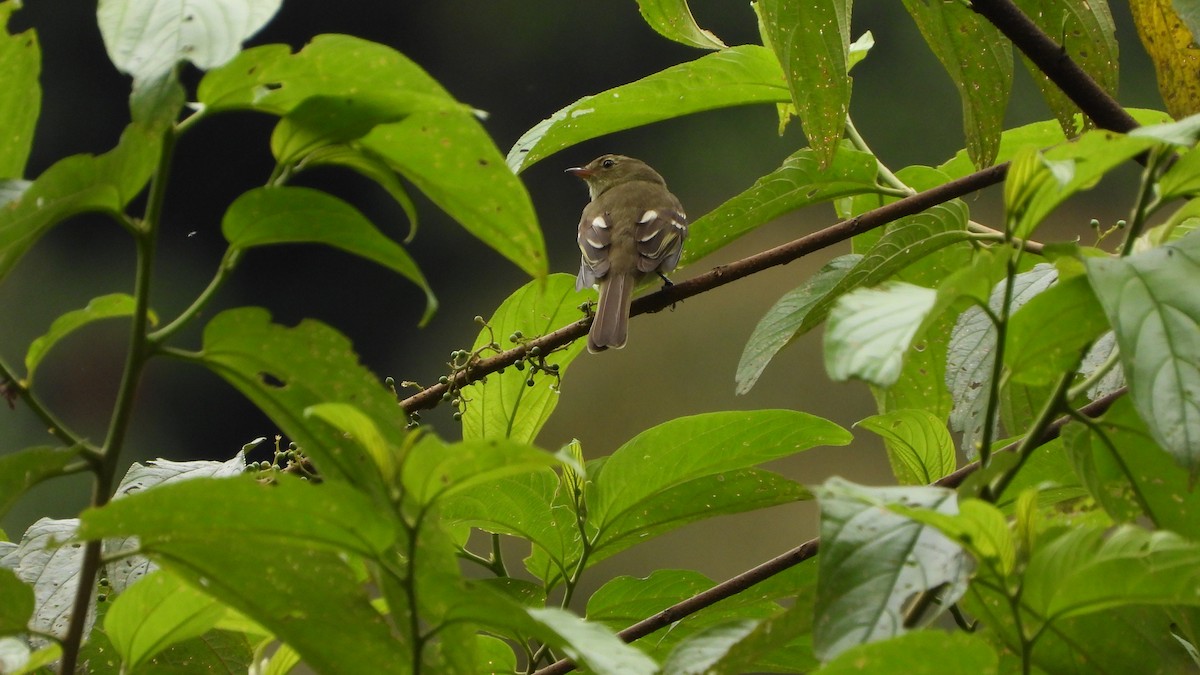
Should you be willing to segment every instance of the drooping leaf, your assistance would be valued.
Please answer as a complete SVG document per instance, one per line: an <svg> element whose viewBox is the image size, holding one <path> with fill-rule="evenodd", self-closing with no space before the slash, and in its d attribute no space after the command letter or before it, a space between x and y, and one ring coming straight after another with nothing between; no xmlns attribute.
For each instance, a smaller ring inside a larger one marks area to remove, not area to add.
<svg viewBox="0 0 1200 675"><path fill-rule="evenodd" d="M34 372L46 354L62 339L74 331L94 321L133 315L135 308L135 299L128 294L117 293L93 298L85 308L68 312L55 319L46 334L37 338L30 344L25 357L26 375L25 386L32 384ZM152 310L149 317L151 326L158 321Z"/></svg>
<svg viewBox="0 0 1200 675"><path fill-rule="evenodd" d="M6 29L9 17L21 4L17 2L0 2L0 127L6 131L0 137L0 178L18 179L23 177L33 138L34 130L41 107L41 89L38 81L41 63L41 52L36 33L32 29L12 35Z"/></svg>
<svg viewBox="0 0 1200 675"><path fill-rule="evenodd" d="M350 481L371 492L384 495L380 473L362 447L343 438L341 432L326 425L312 425L303 411L316 404L335 402L351 403L374 421L390 444L402 447L405 423L392 394L360 364L347 338L317 321L307 320L292 328L270 323L269 313L256 307L225 311L212 319L204 330L204 346L197 359L240 391L273 420L311 458L325 480Z"/></svg>
<svg viewBox="0 0 1200 675"><path fill-rule="evenodd" d="M130 587L115 600L104 618L104 629L116 650L120 653L127 669L135 669L171 645L201 636L212 628L225 612L225 608L209 596L185 584L175 576L163 571L158 571Z"/></svg>
<svg viewBox="0 0 1200 675"><path fill-rule="evenodd" d="M759 0L754 4L765 44L772 49L782 66L791 94L791 98L810 144L815 149L822 167L829 166L845 127L851 93L851 80L847 77L851 2L847 0Z"/></svg>
<svg viewBox="0 0 1200 675"><path fill-rule="evenodd" d="M915 21L926 42L942 64L958 90L963 103L963 127L966 134L968 155L977 168L992 166L997 155L1005 112L1012 85L1012 56L1010 43L997 29L965 5L958 3L923 2L919 0L905 0L904 5Z"/></svg>
<svg viewBox="0 0 1200 675"><path fill-rule="evenodd" d="M890 282L878 288L861 288L841 297L830 313L826 331L824 352L826 369L833 380L844 380L854 377L885 387L896 381L902 369L903 357L935 303L938 291L900 282Z"/></svg>
<svg viewBox="0 0 1200 675"><path fill-rule="evenodd" d="M41 175L13 201L0 210L0 281L5 277L20 258L53 226L74 215L86 212L117 213L138 194L149 180L157 158L160 139L136 125L130 125L124 132L116 148L102 156L78 155L59 160Z"/></svg>
<svg viewBox="0 0 1200 675"><path fill-rule="evenodd" d="M693 263L755 229L786 213L811 205L851 195L871 192L876 189L877 160L871 155L840 144L835 150L829 165L822 169L817 153L807 147L788 157L780 168L759 179L751 187L689 225L689 235L681 261L681 267Z"/></svg>
<svg viewBox="0 0 1200 675"><path fill-rule="evenodd" d="M22 450L0 457L0 516L4 515L28 489L43 481L61 474L63 468L76 459L79 454L79 448L59 448L42 446Z"/></svg>
<svg viewBox="0 0 1200 675"><path fill-rule="evenodd" d="M514 173L519 173L533 164L567 147L614 132L698 112L754 103L782 103L791 99L778 61L769 49L756 45L744 45L719 51L601 93L585 97L558 111L523 134L508 153L507 163Z"/></svg>
<svg viewBox="0 0 1200 675"><path fill-rule="evenodd" d="M546 366L556 368L558 377L548 372L534 373L531 367L511 367L463 388L461 395L469 402L462 416L463 438L469 440L504 438L523 443L532 443L558 403L558 381L583 348L583 341L576 341L565 348L543 355ZM518 333L529 339L545 335L581 317L579 306L586 296L575 292L575 278L566 274L553 274L544 279L531 281L504 300L475 340L473 350L479 350L494 340L503 341ZM503 349L510 345L502 343L498 346ZM541 361L533 356L539 367Z"/></svg>
<svg viewBox="0 0 1200 675"><path fill-rule="evenodd" d="M437 302L427 281L416 263L404 248L380 232L364 215L351 205L322 191L301 187L267 187L253 189L243 194L230 205L222 220L222 232L236 252L259 246L293 243L321 243L367 259L394 271L420 287L426 293L426 307L421 323L428 321L437 307Z"/></svg>
<svg viewBox="0 0 1200 675"><path fill-rule="evenodd" d="M377 125L398 121L406 113L387 101L369 100L348 96L343 97L315 95L302 101L281 118L271 135L271 151L279 163L294 163L327 146L344 144L361 138Z"/></svg>
<svg viewBox="0 0 1200 675"><path fill-rule="evenodd" d="M913 595L946 585L942 593L943 607L963 595L972 564L960 547L935 529L913 521L880 507L900 503L949 515L958 511L954 491L931 487L867 488L833 477L817 491L821 507L821 550L813 646L818 657L827 661L857 645L887 639L907 632L904 608ZM921 623L929 621L937 614L932 611Z"/></svg>
<svg viewBox="0 0 1200 675"><path fill-rule="evenodd" d="M1200 471L1200 366L1200 330L1200 299L1191 290L1200 275L1200 233L1193 232L1180 239L1156 249L1117 259L1091 258L1086 261L1088 278L1115 331L1121 358L1135 406L1157 442L1195 477Z"/></svg>
<svg viewBox="0 0 1200 675"><path fill-rule="evenodd" d="M191 0L171 3L158 0L100 0L97 12L98 23L110 58L120 71L134 76L135 82L152 80L173 69L178 62L186 60L203 70L220 66L234 57L240 49L242 42L254 34L272 18L281 4L281 0Z"/></svg>
<svg viewBox="0 0 1200 675"><path fill-rule="evenodd" d="M927 485L954 471L956 465L954 445L944 421L925 410L917 409L900 409L862 419L857 425L876 433L884 440L892 470L898 482L904 485Z"/></svg>
<svg viewBox="0 0 1200 675"><path fill-rule="evenodd" d="M418 215L415 204L397 175L384 161L369 151L356 145L332 145L323 147L309 154L304 161L305 167L320 166L336 166L352 170L375 182L386 191L403 210L410 223L409 232L403 243L410 243L415 236L418 225Z"/></svg>
<svg viewBox="0 0 1200 675"><path fill-rule="evenodd" d="M691 12L686 0L638 0L639 9L645 21L657 32L667 38L686 45L706 49L723 49L727 46L710 31L700 28Z"/></svg>

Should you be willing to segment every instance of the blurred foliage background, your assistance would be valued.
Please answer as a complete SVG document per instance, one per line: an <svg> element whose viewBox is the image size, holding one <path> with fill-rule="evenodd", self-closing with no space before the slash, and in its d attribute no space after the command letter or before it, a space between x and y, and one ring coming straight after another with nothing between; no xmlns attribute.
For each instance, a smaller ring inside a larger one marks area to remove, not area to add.
<svg viewBox="0 0 1200 675"><path fill-rule="evenodd" d="M598 92L704 54L662 39L643 23L634 2L615 0L455 0L390 2L290 0L252 44L283 42L297 49L318 33L347 33L388 44L419 63L461 100L490 113L486 125L503 153L532 125L582 96ZM579 357L565 379L560 406L539 440L550 451L578 437L588 458L605 455L640 431L677 416L725 409L790 408L821 415L848 427L875 410L866 386L830 383L823 370L818 331L782 353L749 396L734 396L734 370L746 339L765 310L843 248L781 267L693 299L668 312L634 319L627 349ZM441 300L441 309L426 329L417 329L423 295L398 276L329 248L294 246L253 251L214 303L212 311L242 305L263 305L287 325L309 316L334 325L353 340L364 362L379 375L431 384L442 373L451 350L470 346L477 332L474 315L485 316L526 280L520 271L477 242L415 192L421 217L412 251ZM796 123L779 136L775 109L766 106L713 112L618 134L570 149L534 166L524 174L548 244L552 270L574 273L579 265L573 230L587 197L585 186L561 171L609 151L635 155L658 168L694 219L741 191L806 143ZM273 165L268 146L271 119L241 112L214 117L185 135L177 148L152 304L161 318L173 317L206 285L224 248L219 226L224 209L240 192L265 182ZM877 45L855 71L851 115L879 158L895 170L910 164L937 165L962 146L961 108L952 83L942 72L899 3L867 0L855 6L852 39L871 29ZM44 102L28 178L70 154L111 148L128 119L128 81L109 64L95 24L95 4L28 0L9 28L36 28L42 45ZM14 365L56 316L100 294L131 289L133 246L116 226L100 218L78 218L45 236L0 289L0 353ZM126 460L227 458L254 437L274 435L272 424L208 372L162 358L152 362L141 392ZM606 562L594 577L686 565L720 580L816 534L815 505L807 503L692 526ZM70 337L39 370L38 394L80 433L101 439L120 374L127 325L113 321ZM892 483L882 445L867 433L848 448L816 449L772 468L805 483L817 483L834 474L865 483ZM1119 100L1126 106L1162 108L1150 65L1131 26L1127 5L1112 6L1122 50ZM350 200L397 240L412 226L385 193L356 176L327 170L300 178ZM39 516L70 517L87 503L87 480L57 480L39 487L0 523L13 538ZM814 231L835 221L831 208L823 207L789 215L686 271L681 277ZM1109 224L1127 213L1129 192L1116 189L1092 192L1089 203L1061 211L1044 238L1088 238L1091 217ZM698 22L732 45L759 41L754 16L747 2L691 0ZM0 453L50 441L32 414L0 409ZM1027 74L1019 67L1006 128L1051 116ZM995 224L998 213L996 189L969 203L974 220ZM446 410L423 413L424 423L449 439L459 435ZM176 339L187 349L200 344L195 330Z"/></svg>

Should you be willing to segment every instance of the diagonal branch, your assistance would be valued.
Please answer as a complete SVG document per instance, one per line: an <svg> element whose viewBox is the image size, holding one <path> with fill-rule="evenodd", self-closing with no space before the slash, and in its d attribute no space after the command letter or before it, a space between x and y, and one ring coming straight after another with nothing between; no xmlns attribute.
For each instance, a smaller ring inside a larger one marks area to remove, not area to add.
<svg viewBox="0 0 1200 675"><path fill-rule="evenodd" d="M789 263L803 256L899 219L1001 182L1007 174L1008 164L1003 163L899 200L779 246L726 265L719 266L698 276L637 299L632 306L631 315L660 311L682 300L716 288L772 267ZM406 413L435 407L449 387L461 387L520 360L534 347L539 347L543 354L585 335L591 319L583 319L525 344L477 362L469 369L459 372L449 382L431 386L400 402Z"/></svg>
<svg viewBox="0 0 1200 675"><path fill-rule="evenodd" d="M619 632L618 636L628 643L639 639L714 604L737 594L816 555L820 544L819 538L814 538L774 558L670 607ZM1127 393L1126 387L1081 407L1076 413L1092 418L1102 415L1120 397ZM957 488L967 477L979 470L980 464L977 460L932 483L938 487ZM1037 445L1042 445L1058 437L1063 426L1074 418L1067 414L1047 425ZM537 671L533 675L561 675L575 669L576 665L570 659L563 659ZM995 452L1014 452L1021 445L1021 441L1016 441Z"/></svg>

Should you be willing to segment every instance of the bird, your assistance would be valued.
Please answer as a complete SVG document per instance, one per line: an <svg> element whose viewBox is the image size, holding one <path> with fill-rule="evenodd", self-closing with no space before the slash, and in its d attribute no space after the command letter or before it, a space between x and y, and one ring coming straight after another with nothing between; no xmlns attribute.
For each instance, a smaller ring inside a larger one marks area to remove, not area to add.
<svg viewBox="0 0 1200 675"><path fill-rule="evenodd" d="M566 172L585 180L591 201L584 208L579 222L577 240L582 256L576 283L577 291L595 285L599 290L599 298L587 340L588 351L593 353L624 347L627 341L630 305L635 287L647 274L654 273L663 279L665 287L672 284L665 274L673 271L679 262L688 230L687 217L678 198L670 192L663 177L643 161L619 154L605 154L583 166L568 168Z"/></svg>

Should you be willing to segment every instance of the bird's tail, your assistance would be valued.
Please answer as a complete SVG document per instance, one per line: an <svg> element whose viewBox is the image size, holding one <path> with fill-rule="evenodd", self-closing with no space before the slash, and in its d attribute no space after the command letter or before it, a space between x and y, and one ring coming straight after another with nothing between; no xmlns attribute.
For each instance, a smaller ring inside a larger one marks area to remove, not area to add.
<svg viewBox="0 0 1200 675"><path fill-rule="evenodd" d="M626 345L628 332L628 320L633 290L636 284L633 275L613 275L601 281L598 304L588 338L588 348L593 354L609 348L620 349Z"/></svg>

